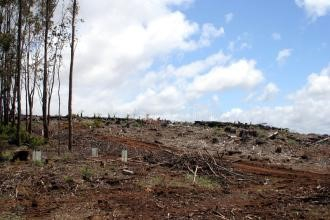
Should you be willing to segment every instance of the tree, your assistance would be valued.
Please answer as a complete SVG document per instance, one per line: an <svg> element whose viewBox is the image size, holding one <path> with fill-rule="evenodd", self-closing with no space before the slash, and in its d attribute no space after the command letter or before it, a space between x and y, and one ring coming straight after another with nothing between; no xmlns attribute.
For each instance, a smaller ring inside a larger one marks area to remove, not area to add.
<svg viewBox="0 0 330 220"><path fill-rule="evenodd" d="M17 108L18 118L17 120L16 137L18 147L20 144L20 135L21 115L21 91L20 87L21 75L21 42L22 22L22 0L19 0L18 3L19 14L18 19L18 24L17 51L17 56L16 60L17 62L16 66L17 74L16 82L17 98Z"/></svg>
<svg viewBox="0 0 330 220"><path fill-rule="evenodd" d="M68 148L71 152L72 150L72 144L73 140L72 135L72 90L73 70L74 55L75 37L75 23L77 11L77 1L75 0L73 0L72 11L72 16L71 27L72 31L71 38L71 45L70 43L71 51L70 67L69 78L69 91L68 108L68 112L69 132L69 143Z"/></svg>
<svg viewBox="0 0 330 220"><path fill-rule="evenodd" d="M47 114L48 88L47 90L48 82L48 57L47 59L48 51L48 35L50 19L49 13L50 11L50 0L46 0L45 11L45 18L44 47L44 64L43 83L43 87L42 106L43 121L44 137L46 139L50 138L49 137L48 125L47 120Z"/></svg>

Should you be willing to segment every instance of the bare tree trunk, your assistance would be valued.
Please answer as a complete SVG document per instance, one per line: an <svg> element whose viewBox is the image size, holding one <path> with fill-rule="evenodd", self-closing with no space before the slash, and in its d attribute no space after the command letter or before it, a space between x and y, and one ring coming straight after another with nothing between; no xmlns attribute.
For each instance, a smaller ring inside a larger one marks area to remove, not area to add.
<svg viewBox="0 0 330 220"><path fill-rule="evenodd" d="M20 74L21 68L21 43L22 15L22 0L20 0L18 1L19 7L19 11L18 26L18 30L17 49L17 80L16 84L17 94L17 111L18 115L16 133L17 145L20 146L21 142L20 138L20 134L21 116L21 91L20 87L21 73Z"/></svg>
<svg viewBox="0 0 330 220"><path fill-rule="evenodd" d="M46 0L46 5L45 26L44 45L44 67L43 86L43 90L42 105L43 119L44 137L47 141L49 137L48 125L47 120L47 103L48 91L47 87L48 81L48 62L47 58L48 48L48 41L49 21L49 16L50 0Z"/></svg>
<svg viewBox="0 0 330 220"><path fill-rule="evenodd" d="M31 24L29 23L28 35L27 52L26 63L27 61L26 68L25 86L26 100L25 99L26 104L26 111L25 115L26 119L26 131L29 131L29 121L28 116L30 104L29 106L30 85L30 55L31 37Z"/></svg>
<svg viewBox="0 0 330 220"><path fill-rule="evenodd" d="M71 43L71 57L70 64L69 83L69 94L68 107L68 111L69 131L69 143L68 148L71 152L72 150L72 141L73 143L72 136L72 89L73 69L74 56L75 36L75 22L77 10L77 1L75 0L73 0L72 17L72 33L71 38L72 36Z"/></svg>
<svg viewBox="0 0 330 220"><path fill-rule="evenodd" d="M58 85L58 93L57 91L58 99L58 155L60 155L61 140L60 137L60 128L61 112L61 101L60 92L61 86L60 77L60 65L58 69L57 71ZM59 62L59 66L60 64L61 66L61 59Z"/></svg>

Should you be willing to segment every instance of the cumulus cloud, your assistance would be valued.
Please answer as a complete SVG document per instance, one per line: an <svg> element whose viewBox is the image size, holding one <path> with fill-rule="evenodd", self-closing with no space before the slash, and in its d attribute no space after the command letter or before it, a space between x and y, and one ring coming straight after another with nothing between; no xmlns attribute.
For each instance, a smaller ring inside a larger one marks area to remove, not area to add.
<svg viewBox="0 0 330 220"><path fill-rule="evenodd" d="M279 64L283 64L292 54L292 51L294 50L287 48L285 49L284 49L278 52L278 54L276 60Z"/></svg>
<svg viewBox="0 0 330 220"><path fill-rule="evenodd" d="M316 20L319 17L327 15L330 11L330 1L328 0L295 0L295 2L299 7L304 8L304 9L307 13L307 14L312 20Z"/></svg>
<svg viewBox="0 0 330 220"><path fill-rule="evenodd" d="M208 46L209 46L212 40L221 36L224 35L225 32L223 27L217 28L212 24L208 23L205 23L202 28L202 33L199 42L199 47Z"/></svg>
<svg viewBox="0 0 330 220"><path fill-rule="evenodd" d="M259 101L267 101L273 98L274 98L274 97L277 93L278 95L279 89L276 84L272 83L268 83L265 87L262 94L256 99Z"/></svg>
<svg viewBox="0 0 330 220"><path fill-rule="evenodd" d="M236 87L247 88L251 88L255 86L260 83L263 79L263 73L256 68L256 62L253 60L249 60L241 59L241 60L234 62L227 66L217 66L212 69L207 73L203 75L197 76L189 86L187 90L196 93L200 93L212 91L221 91L225 89Z"/></svg>
<svg viewBox="0 0 330 220"><path fill-rule="evenodd" d="M226 23L230 23L233 19L234 18L234 14L232 13L227 13L225 16L225 21Z"/></svg>
<svg viewBox="0 0 330 220"><path fill-rule="evenodd" d="M233 109L230 111L222 114L220 118L221 120L230 121L238 121L259 123L263 123L265 122L277 126L290 128L297 131L304 132L317 132L330 134L330 119L328 116L330 113L330 66L328 66L319 73L312 73L308 78L306 85L289 96L292 103L286 106L266 107L259 107L248 110L244 110L237 108Z"/></svg>
<svg viewBox="0 0 330 220"><path fill-rule="evenodd" d="M193 119L187 117L188 106L193 105L194 101L209 92L223 91L227 89L238 88L251 88L260 83L263 79L263 73L257 69L255 61L242 59L237 61L230 59L232 58L220 51L201 60L194 61L185 65L176 67L171 64L157 72L150 72L141 80L142 88L148 88L135 97L133 101L123 104L123 111L131 111L134 109L139 109L151 114L169 118L175 116L181 116L181 119ZM219 101L218 95L213 94L212 99L215 103ZM164 93L169 97L166 101ZM204 115L208 115L206 111Z"/></svg>
<svg viewBox="0 0 330 220"><path fill-rule="evenodd" d="M154 76L151 71L152 67L163 59L174 54L192 52L204 47L210 46L213 41L224 35L224 27L218 27L211 23L199 24L187 18L182 9L191 4L194 0L150 0L142 2L139 0L121 1L100 0L97 4L91 1L80 1L80 16L86 21L79 28L78 44L75 57L74 106L75 111L84 110L87 115L96 112L105 112L126 110L130 106L143 106L144 100L153 100L149 97L153 94L160 99L162 92L171 91L166 82L159 85L147 84L147 82L153 82L161 80L161 74ZM222 53L209 58L204 62L197 61L179 72L193 75L203 71L206 67L222 63L226 58ZM171 64L159 72L171 72ZM67 89L63 85L61 94L66 95ZM62 103L63 109L65 109L65 102ZM99 103L93 106L89 103Z"/></svg>

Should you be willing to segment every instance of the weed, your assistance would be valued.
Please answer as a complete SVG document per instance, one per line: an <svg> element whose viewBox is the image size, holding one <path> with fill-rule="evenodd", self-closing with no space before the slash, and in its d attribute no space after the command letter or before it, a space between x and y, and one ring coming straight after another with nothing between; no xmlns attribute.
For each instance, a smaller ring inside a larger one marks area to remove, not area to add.
<svg viewBox="0 0 330 220"><path fill-rule="evenodd" d="M198 176L197 175L195 184L200 187L210 189L214 189L218 187L219 185L219 183L213 179L210 178L205 176ZM189 174L187 174L186 177L187 180L192 182L194 177L193 175Z"/></svg>
<svg viewBox="0 0 330 220"><path fill-rule="evenodd" d="M71 160L72 159L72 155L69 153L65 153L63 157L63 161L67 162Z"/></svg>
<svg viewBox="0 0 330 220"><path fill-rule="evenodd" d="M90 180L93 175L93 174L92 170L87 167L85 167L81 169L82 180L83 179L87 181L91 181Z"/></svg>
<svg viewBox="0 0 330 220"><path fill-rule="evenodd" d="M10 161L12 159L13 155L11 151L3 151L5 152L1 152L0 155L0 162L3 161Z"/></svg>
<svg viewBox="0 0 330 220"><path fill-rule="evenodd" d="M103 126L103 121L101 119L97 118L98 119L94 119L93 122L93 127L98 128L104 127Z"/></svg>
<svg viewBox="0 0 330 220"><path fill-rule="evenodd" d="M38 167L42 167L44 164L44 162L40 160L37 160L33 162L34 165Z"/></svg>
<svg viewBox="0 0 330 220"><path fill-rule="evenodd" d="M84 126L86 128L91 128L89 127L96 128L100 128L104 126L104 124L102 120L98 118L96 118L92 120L83 120L82 122L82 126Z"/></svg>
<svg viewBox="0 0 330 220"><path fill-rule="evenodd" d="M69 184L74 182L73 178L70 176L64 176L64 180L66 183L70 183Z"/></svg>
<svg viewBox="0 0 330 220"><path fill-rule="evenodd" d="M165 183L164 179L159 176L153 176L149 178L147 178L138 182L137 185L144 188L151 188L161 184L162 183L164 184Z"/></svg>

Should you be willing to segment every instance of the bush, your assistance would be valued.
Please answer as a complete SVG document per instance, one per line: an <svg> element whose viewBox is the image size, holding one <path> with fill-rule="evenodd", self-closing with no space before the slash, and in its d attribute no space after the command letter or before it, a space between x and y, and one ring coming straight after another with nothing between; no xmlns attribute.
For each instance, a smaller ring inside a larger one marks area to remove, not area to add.
<svg viewBox="0 0 330 220"><path fill-rule="evenodd" d="M0 155L0 162L5 161L10 161L12 159L13 155L11 151L3 151L5 152L1 152Z"/></svg>

